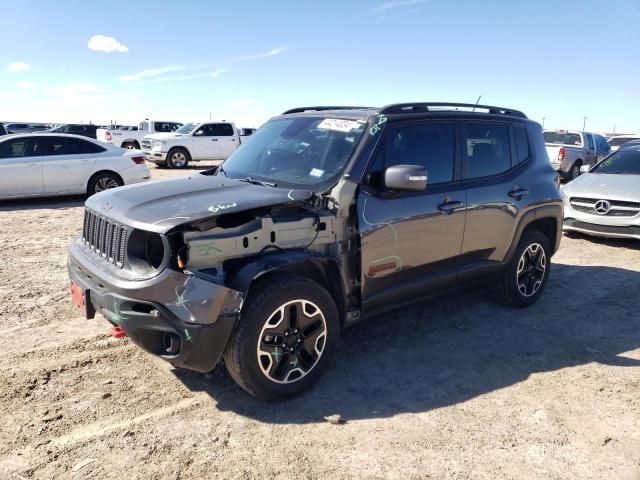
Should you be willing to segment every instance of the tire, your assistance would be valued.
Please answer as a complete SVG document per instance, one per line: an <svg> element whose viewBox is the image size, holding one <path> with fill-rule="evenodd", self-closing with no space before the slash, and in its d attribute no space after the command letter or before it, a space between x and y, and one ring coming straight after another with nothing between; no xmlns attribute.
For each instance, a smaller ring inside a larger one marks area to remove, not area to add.
<svg viewBox="0 0 640 480"><path fill-rule="evenodd" d="M134 141L135 142L126 142L122 143L122 148L131 149L140 149L140 147L138 143Z"/></svg>
<svg viewBox="0 0 640 480"><path fill-rule="evenodd" d="M571 181L576 179L580 174L580 169L582 164L581 161L576 161L572 166L568 173L567 174L567 181Z"/></svg>
<svg viewBox="0 0 640 480"><path fill-rule="evenodd" d="M179 169L183 169L187 167L190 160L190 156L187 150L180 148L175 148L170 151L167 155L167 166L170 168Z"/></svg>
<svg viewBox="0 0 640 480"><path fill-rule="evenodd" d="M528 307L534 304L542 294L548 280L551 265L550 260L551 259L549 242L548 237L538 230L533 229L525 231L520 240L505 273L495 280L494 289L497 298L503 303L518 308Z"/></svg>
<svg viewBox="0 0 640 480"><path fill-rule="evenodd" d="M118 187L124 184L121 178L114 173L106 172L100 172L90 179L88 186L87 192L89 196L93 195L102 191Z"/></svg>
<svg viewBox="0 0 640 480"><path fill-rule="evenodd" d="M227 345L223 356L225 365L230 375L240 387L255 397L268 401L284 400L299 394L316 382L328 366L337 346L340 332L340 325L337 307L328 291L319 284L304 277L277 275L264 280L253 287L242 310L240 322Z"/></svg>

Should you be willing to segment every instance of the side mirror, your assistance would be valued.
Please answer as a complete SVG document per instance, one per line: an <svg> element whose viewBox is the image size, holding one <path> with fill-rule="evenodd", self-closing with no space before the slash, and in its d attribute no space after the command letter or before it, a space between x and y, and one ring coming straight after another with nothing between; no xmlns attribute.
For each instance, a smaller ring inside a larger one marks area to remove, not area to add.
<svg viewBox="0 0 640 480"><path fill-rule="evenodd" d="M396 165L386 169L384 177L385 185L387 189L397 191L423 191L426 189L428 176L425 168L418 165Z"/></svg>
<svg viewBox="0 0 640 480"><path fill-rule="evenodd" d="M196 131L194 134L194 136L202 136L204 134L204 130L201 129L201 130Z"/></svg>
<svg viewBox="0 0 640 480"><path fill-rule="evenodd" d="M581 165L580 169L580 173L586 173L590 170L591 166L587 165Z"/></svg>

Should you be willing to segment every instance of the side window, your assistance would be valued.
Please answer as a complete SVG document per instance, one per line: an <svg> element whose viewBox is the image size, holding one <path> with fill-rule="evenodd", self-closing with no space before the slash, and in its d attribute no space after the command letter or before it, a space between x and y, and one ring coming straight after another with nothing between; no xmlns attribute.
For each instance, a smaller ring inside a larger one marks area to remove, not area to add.
<svg viewBox="0 0 640 480"><path fill-rule="evenodd" d="M527 134L526 127L518 126L514 126L513 128L517 152L517 163L520 164L526 162L530 157L530 148Z"/></svg>
<svg viewBox="0 0 640 480"><path fill-rule="evenodd" d="M215 134L215 129L213 124L205 124L200 127L194 132L194 136L214 136Z"/></svg>
<svg viewBox="0 0 640 480"><path fill-rule="evenodd" d="M215 135L218 136L232 136L234 135L234 131L232 125L227 123L219 123L221 124L216 124L214 125L215 129Z"/></svg>
<svg viewBox="0 0 640 480"><path fill-rule="evenodd" d="M35 153L34 148L34 143L32 139L14 139L16 140L11 140L0 143L0 158L14 158L29 157L39 155L39 153Z"/></svg>
<svg viewBox="0 0 640 480"><path fill-rule="evenodd" d="M588 134L584 134L586 138L587 144L588 149L593 150L594 148L593 138L592 135Z"/></svg>
<svg viewBox="0 0 640 480"><path fill-rule="evenodd" d="M178 129L181 125L177 123L170 123L169 126L169 132L173 132Z"/></svg>
<svg viewBox="0 0 640 480"><path fill-rule="evenodd" d="M83 148L82 141L74 138L58 137L51 137L48 151L43 155L75 155L84 153Z"/></svg>
<svg viewBox="0 0 640 480"><path fill-rule="evenodd" d="M492 123L469 123L464 124L464 135L463 154L466 158L466 171L465 178L477 178L491 176L503 173L511 168L509 131L507 125Z"/></svg>
<svg viewBox="0 0 640 480"><path fill-rule="evenodd" d="M403 125L387 130L383 142L374 159L370 171L370 184L381 187L384 170L391 166L403 164L423 165L427 171L429 185L449 182L453 180L455 159L455 127L453 123L428 122L427 123Z"/></svg>
<svg viewBox="0 0 640 480"><path fill-rule="evenodd" d="M106 149L92 142L87 141L83 141L77 140L81 143L83 152L86 153L92 154L99 153L106 151Z"/></svg>
<svg viewBox="0 0 640 480"><path fill-rule="evenodd" d="M74 134L80 134L85 132L85 127L81 125L72 125L68 128L68 132Z"/></svg>
<svg viewBox="0 0 640 480"><path fill-rule="evenodd" d="M168 123L164 122L158 122L154 124L154 130L157 132L167 133L171 132L175 130L174 126L175 124Z"/></svg>

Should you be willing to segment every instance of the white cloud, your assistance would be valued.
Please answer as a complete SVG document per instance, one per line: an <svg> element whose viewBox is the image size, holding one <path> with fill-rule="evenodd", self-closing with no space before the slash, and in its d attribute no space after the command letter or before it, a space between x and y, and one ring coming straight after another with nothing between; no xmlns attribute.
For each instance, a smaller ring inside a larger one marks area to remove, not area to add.
<svg viewBox="0 0 640 480"><path fill-rule="evenodd" d="M226 73L229 71L228 69L224 68L218 68L220 69L215 69L214 71L210 73L210 75L212 78L216 78L220 76L221 74Z"/></svg>
<svg viewBox="0 0 640 480"><path fill-rule="evenodd" d="M110 93L105 89L98 85L91 83L74 82L54 89L50 91L50 94L54 96L67 97L72 97L92 95L100 95Z"/></svg>
<svg viewBox="0 0 640 480"><path fill-rule="evenodd" d="M233 108L242 108L256 104L256 100L252 98L245 98L230 103L229 105Z"/></svg>
<svg viewBox="0 0 640 480"><path fill-rule="evenodd" d="M0 98L5 98L3 99L11 98L11 94L4 92L0 92Z"/></svg>
<svg viewBox="0 0 640 480"><path fill-rule="evenodd" d="M389 1L379 5L370 10L373 13L379 13L384 12L395 9L405 7L426 3L429 0L397 0L395 1Z"/></svg>
<svg viewBox="0 0 640 480"><path fill-rule="evenodd" d="M121 76L120 80L124 82L137 81L141 80L160 76L168 73L186 70L186 67L176 66L167 66L163 67L155 68L139 71L141 72Z"/></svg>
<svg viewBox="0 0 640 480"><path fill-rule="evenodd" d="M12 85L15 88L24 89L28 89L33 88L37 85L35 82L27 80L22 80Z"/></svg>
<svg viewBox="0 0 640 480"><path fill-rule="evenodd" d="M266 52L239 57L223 62L223 64L228 64L260 59L266 58L278 55L290 49L290 47L277 47L279 48L274 48Z"/></svg>
<svg viewBox="0 0 640 480"><path fill-rule="evenodd" d="M19 61L11 63L7 66L7 70L11 72L20 72L27 71L31 70L32 66L29 64Z"/></svg>
<svg viewBox="0 0 640 480"><path fill-rule="evenodd" d="M108 53L115 52L125 52L129 50L127 46L119 42L113 37L106 36L97 34L91 37L88 42L88 48L95 51L99 51Z"/></svg>

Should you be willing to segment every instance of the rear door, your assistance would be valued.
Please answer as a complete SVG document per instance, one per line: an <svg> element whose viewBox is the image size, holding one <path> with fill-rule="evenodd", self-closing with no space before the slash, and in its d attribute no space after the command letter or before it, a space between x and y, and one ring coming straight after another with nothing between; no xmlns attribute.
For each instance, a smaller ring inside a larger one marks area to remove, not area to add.
<svg viewBox="0 0 640 480"><path fill-rule="evenodd" d="M43 137L48 141L48 145L44 151L43 160L43 176L46 193L84 193L86 183L89 176L93 171L96 160L95 154L105 149L82 139L67 137L52 137Z"/></svg>
<svg viewBox="0 0 640 480"><path fill-rule="evenodd" d="M474 273L477 267L488 266L504 260L513 239L522 210L530 200L530 178L526 176L524 166L530 159L530 150L526 126L515 125L511 127L508 123L469 120L462 123L462 143L463 177L467 190L466 224L461 259L461 276ZM510 132L513 127L513 143Z"/></svg>
<svg viewBox="0 0 640 480"><path fill-rule="evenodd" d="M192 142L190 148L190 152L193 159L214 159L219 158L220 154L218 131L217 124L212 123L210 124L204 124L197 129L192 136Z"/></svg>
<svg viewBox="0 0 640 480"><path fill-rule="evenodd" d="M238 147L237 143L238 141L235 134L234 127L229 123L219 123L215 125L216 134L218 141L218 158L225 159L229 157Z"/></svg>
<svg viewBox="0 0 640 480"><path fill-rule="evenodd" d="M422 296L427 288L448 286L456 282L457 272L456 263L461 250L465 221L466 191L459 181L459 156L456 151L456 123L443 121L421 121L387 126L367 173L367 179L358 197L357 207L361 245L361 281L364 314L369 314L384 310L386 305L410 301ZM383 178L384 170L392 165L409 164L425 166L428 174L427 189L422 192L391 192L386 190Z"/></svg>
<svg viewBox="0 0 640 480"><path fill-rule="evenodd" d="M42 159L36 137L10 138L0 144L0 197L6 197L42 194L44 190L42 172Z"/></svg>

